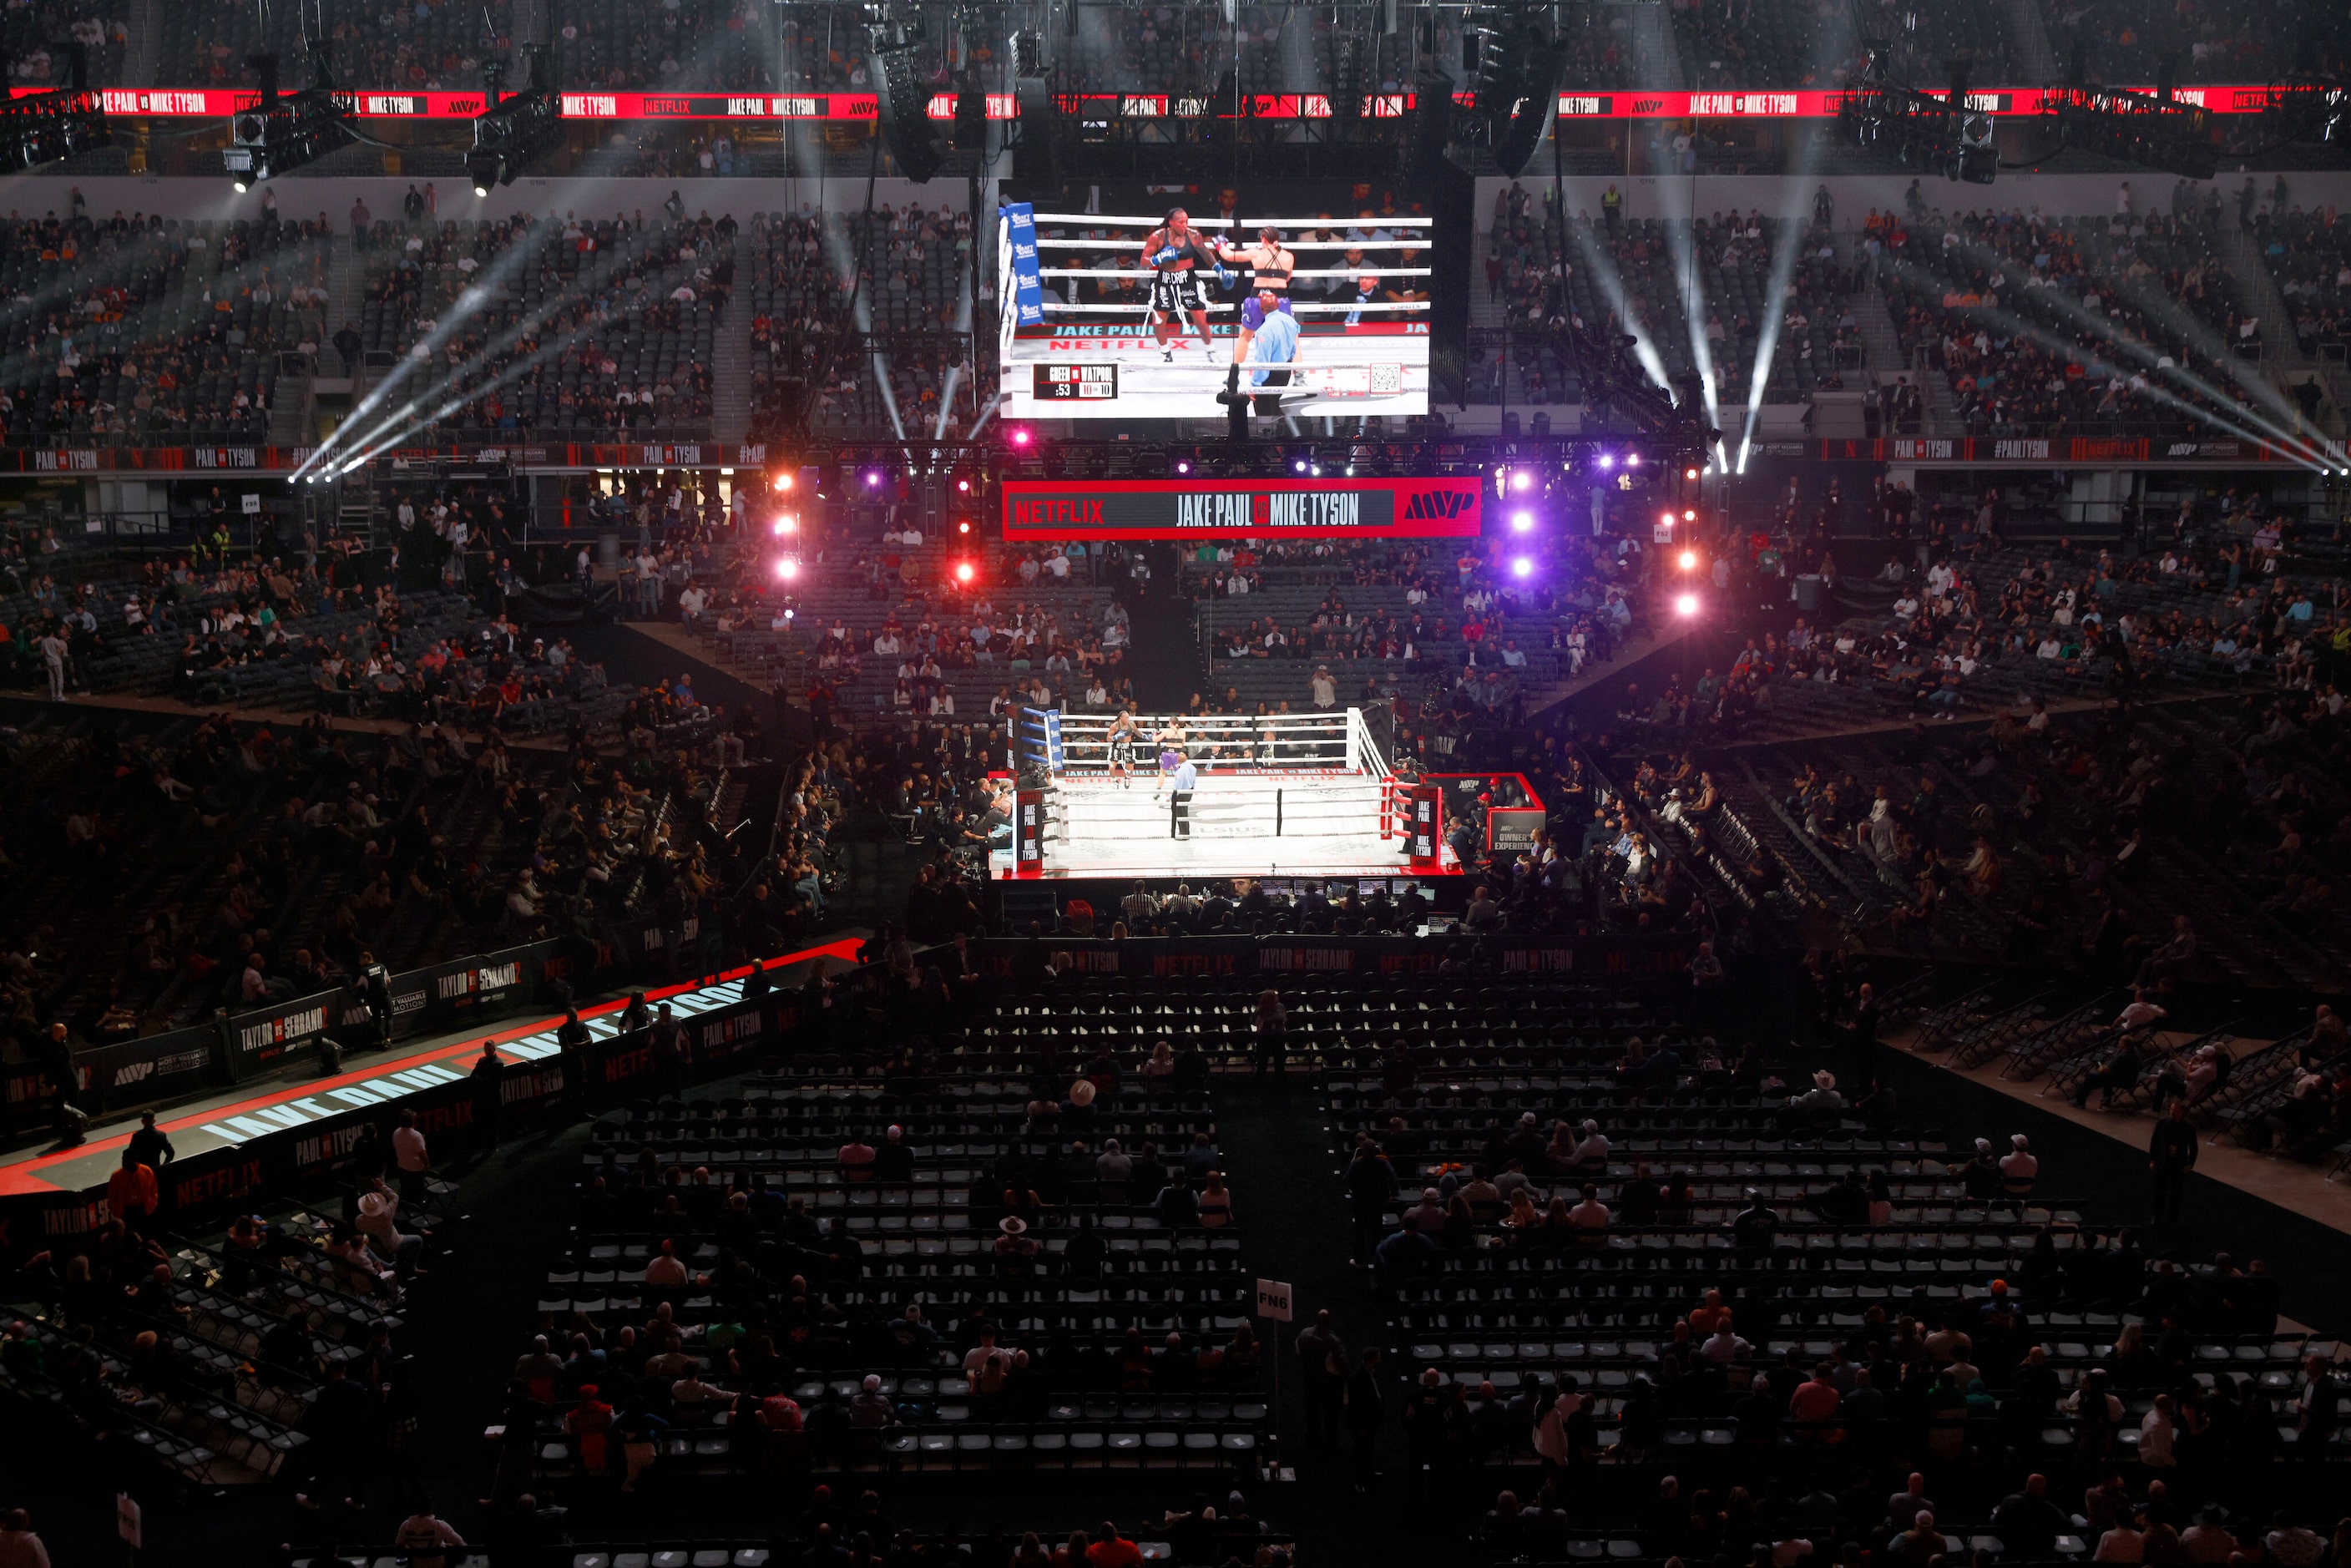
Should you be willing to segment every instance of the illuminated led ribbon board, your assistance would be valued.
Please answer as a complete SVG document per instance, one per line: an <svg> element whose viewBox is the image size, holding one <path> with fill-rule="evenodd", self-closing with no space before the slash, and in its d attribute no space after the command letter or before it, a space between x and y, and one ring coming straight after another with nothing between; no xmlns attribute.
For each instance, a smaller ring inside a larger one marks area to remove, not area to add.
<svg viewBox="0 0 2351 1568"><path fill-rule="evenodd" d="M788 93L564 92L562 117L580 120L873 120L877 114L877 98L871 92ZM1562 92L1558 115L1567 120L1685 119L1818 120L1834 118L1845 94L1841 89L1782 90ZM160 118L225 117L256 105L257 92L241 89L115 88L100 93L107 115ZM484 112L485 96L479 91L407 91L353 89L350 94L360 119L470 120ZM1062 113L1093 119L1218 119L1209 100L1160 93L1071 95L1060 100ZM2275 88L2264 85L2217 85L2175 89L2177 100L2218 115L2260 114L2274 107ZM2000 117L2037 116L2043 111L2044 89L1982 89L1968 93L1969 109ZM1330 99L1311 94L1254 95L1245 119L1332 119ZM1402 117L1414 106L1411 93L1366 94L1362 111L1373 120ZM988 119L1017 119L1017 98L1010 94L990 94L987 100ZM953 120L955 95L944 92L931 98L927 112L934 120ZM32 96L50 89L18 87L11 96Z"/></svg>

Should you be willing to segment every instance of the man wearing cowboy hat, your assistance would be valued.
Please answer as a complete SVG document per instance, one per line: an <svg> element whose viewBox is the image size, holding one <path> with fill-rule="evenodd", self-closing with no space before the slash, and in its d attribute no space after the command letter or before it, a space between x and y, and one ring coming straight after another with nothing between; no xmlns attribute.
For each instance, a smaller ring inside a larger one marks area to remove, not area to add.
<svg viewBox="0 0 2351 1568"><path fill-rule="evenodd" d="M1016 1215L999 1220L999 1235L995 1240L993 1251L1000 1273L1009 1280L1023 1281L1033 1269L1041 1249L1040 1243L1029 1234L1028 1223Z"/></svg>
<svg viewBox="0 0 2351 1568"><path fill-rule="evenodd" d="M387 1188L381 1176L371 1177L371 1188L360 1197L355 1228L368 1237L381 1253L393 1260L396 1277L403 1283L417 1272L416 1260L423 1246L423 1236L402 1233L396 1223L401 1202L397 1194Z"/></svg>
<svg viewBox="0 0 2351 1568"><path fill-rule="evenodd" d="M1813 1086L1811 1090L1791 1097L1788 1103L1791 1109L1810 1112L1841 1109L1845 1103L1834 1073L1825 1070L1818 1070L1812 1074Z"/></svg>

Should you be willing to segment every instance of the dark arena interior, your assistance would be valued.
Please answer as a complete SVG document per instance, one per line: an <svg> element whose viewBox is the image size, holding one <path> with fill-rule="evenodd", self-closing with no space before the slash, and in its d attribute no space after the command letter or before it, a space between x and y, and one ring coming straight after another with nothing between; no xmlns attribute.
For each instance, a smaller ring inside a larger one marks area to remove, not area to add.
<svg viewBox="0 0 2351 1568"><path fill-rule="evenodd" d="M2340 0L0 0L0 1555L2 1568L2351 1568L2351 15Z"/></svg>

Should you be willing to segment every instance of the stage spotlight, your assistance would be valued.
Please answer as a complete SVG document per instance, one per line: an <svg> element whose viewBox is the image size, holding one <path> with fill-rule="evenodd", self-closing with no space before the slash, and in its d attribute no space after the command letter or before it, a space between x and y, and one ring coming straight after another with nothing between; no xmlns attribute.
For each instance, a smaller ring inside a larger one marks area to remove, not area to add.
<svg viewBox="0 0 2351 1568"><path fill-rule="evenodd" d="M870 470L866 473L865 479L868 488L878 487L883 484L883 475L878 470Z"/></svg>
<svg viewBox="0 0 2351 1568"><path fill-rule="evenodd" d="M1188 461L1179 459L1176 465L1176 471L1180 476L1189 475L1190 467Z"/></svg>
<svg viewBox="0 0 2351 1568"><path fill-rule="evenodd" d="M1686 509L1683 515L1683 521L1695 522L1698 515L1694 509Z"/></svg>
<svg viewBox="0 0 2351 1568"><path fill-rule="evenodd" d="M1669 528L1673 526L1677 520L1674 514L1671 510L1661 511L1658 521L1660 526Z"/></svg>
<svg viewBox="0 0 2351 1568"><path fill-rule="evenodd" d="M958 582L967 584L974 580L976 574L976 568L968 561L959 562L955 570L955 577Z"/></svg>
<svg viewBox="0 0 2351 1568"><path fill-rule="evenodd" d="M1685 618L1693 617L1699 612L1699 601L1698 596L1692 593L1685 593L1676 596L1675 608L1677 614Z"/></svg>
<svg viewBox="0 0 2351 1568"><path fill-rule="evenodd" d="M966 477L957 479L956 486L958 492L968 493L971 487L969 479Z"/></svg>
<svg viewBox="0 0 2351 1568"><path fill-rule="evenodd" d="M1512 574L1521 580L1532 576L1534 563L1531 558L1521 556L1514 559L1511 564Z"/></svg>
<svg viewBox="0 0 2351 1568"><path fill-rule="evenodd" d="M1614 465L1614 456L1611 454L1604 452L1598 457L1598 466L1604 471L1612 470Z"/></svg>
<svg viewBox="0 0 2351 1568"><path fill-rule="evenodd" d="M1521 468L1513 472L1512 484L1514 488L1522 492L1531 488L1534 483L1534 476L1531 470Z"/></svg>
<svg viewBox="0 0 2351 1568"><path fill-rule="evenodd" d="M784 493L791 490L794 484L793 476L789 474L778 474L773 481L772 487L776 492Z"/></svg>
<svg viewBox="0 0 2351 1568"><path fill-rule="evenodd" d="M971 529L971 523L967 518L958 521L957 528L958 533L967 535Z"/></svg>
<svg viewBox="0 0 2351 1568"><path fill-rule="evenodd" d="M1698 467L1692 466L1685 469L1685 480L1696 481L1700 476L1701 470Z"/></svg>
<svg viewBox="0 0 2351 1568"><path fill-rule="evenodd" d="M272 54L246 57L259 75L258 93L252 107L231 116L229 144L223 153L225 169L240 193L254 183L296 170L357 139L350 121L354 109L351 95L334 88L323 44L312 46L308 57L316 85L293 94L280 95L277 86L277 57Z"/></svg>
<svg viewBox="0 0 2351 1568"><path fill-rule="evenodd" d="M779 538L797 531L797 517L794 514L785 513L778 515L772 525L772 532Z"/></svg>
<svg viewBox="0 0 2351 1568"><path fill-rule="evenodd" d="M1625 459L1625 465L1629 468L1639 466L1640 459L1638 452L1627 454Z"/></svg>
<svg viewBox="0 0 2351 1568"><path fill-rule="evenodd" d="M1030 444L1032 440L1032 432L1026 426L1015 426L1009 431L1008 439L1013 445L1025 448Z"/></svg>
<svg viewBox="0 0 2351 1568"><path fill-rule="evenodd" d="M85 47L78 42L68 44L68 85L63 89L0 101L0 167L11 170L34 168L92 149L111 145L112 136L104 113L102 95L89 89Z"/></svg>
<svg viewBox="0 0 2351 1568"><path fill-rule="evenodd" d="M1307 471L1308 465L1306 459L1301 458L1293 461L1293 472L1303 474Z"/></svg>
<svg viewBox="0 0 2351 1568"><path fill-rule="evenodd" d="M796 579L799 564L795 558L786 557L777 561L776 573L778 579L789 581Z"/></svg>
<svg viewBox="0 0 2351 1568"><path fill-rule="evenodd" d="M1511 526L1515 531L1524 533L1531 530L1535 520L1531 511L1520 510L1512 515Z"/></svg>
<svg viewBox="0 0 2351 1568"><path fill-rule="evenodd" d="M527 44L523 48L530 86L521 93L501 97L500 89L507 66L503 59L485 62L485 110L474 121L474 147L465 162L477 198L486 197L494 186L510 184L516 174L565 141L560 96L552 86L545 48Z"/></svg>
<svg viewBox="0 0 2351 1568"><path fill-rule="evenodd" d="M1678 566L1684 571L1695 570L1698 563L1698 554L1693 550L1685 549L1678 557Z"/></svg>

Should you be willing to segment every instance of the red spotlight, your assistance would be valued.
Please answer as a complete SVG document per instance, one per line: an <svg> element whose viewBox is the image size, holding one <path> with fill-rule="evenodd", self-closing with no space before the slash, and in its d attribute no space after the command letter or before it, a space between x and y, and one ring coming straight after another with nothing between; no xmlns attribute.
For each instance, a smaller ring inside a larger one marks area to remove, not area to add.
<svg viewBox="0 0 2351 1568"><path fill-rule="evenodd" d="M971 525L968 519L959 520L957 527L957 530L959 534L968 535L971 530Z"/></svg>
<svg viewBox="0 0 2351 1568"><path fill-rule="evenodd" d="M1698 564L1698 557L1695 550L1683 550L1678 559L1678 564L1681 570L1687 571L1695 570Z"/></svg>
<svg viewBox="0 0 2351 1568"><path fill-rule="evenodd" d="M1685 618L1693 617L1699 612L1699 601L1697 595L1690 593L1682 593L1676 598L1675 608L1677 614Z"/></svg>
<svg viewBox="0 0 2351 1568"><path fill-rule="evenodd" d="M968 584L976 579L976 568L968 561L964 561L957 564L955 570L956 580L960 583Z"/></svg>
<svg viewBox="0 0 2351 1568"><path fill-rule="evenodd" d="M794 478L792 475L786 473L777 475L772 483L772 488L778 493L788 493L794 487Z"/></svg>
<svg viewBox="0 0 2351 1568"><path fill-rule="evenodd" d="M799 568L797 558L786 557L777 561L776 573L778 579L789 581L796 579Z"/></svg>

